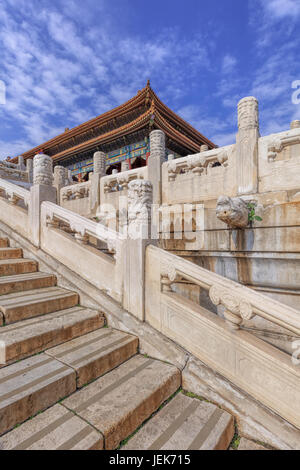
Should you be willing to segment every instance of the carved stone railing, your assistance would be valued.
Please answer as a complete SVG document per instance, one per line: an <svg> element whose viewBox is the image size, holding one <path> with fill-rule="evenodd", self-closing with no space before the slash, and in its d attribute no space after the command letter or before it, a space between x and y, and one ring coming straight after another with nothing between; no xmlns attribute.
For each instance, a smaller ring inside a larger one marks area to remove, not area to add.
<svg viewBox="0 0 300 470"><path fill-rule="evenodd" d="M30 200L30 191L15 184L9 182L3 179L0 179L0 196L5 197L8 201L10 203L16 205L19 201L23 201L24 205L28 207Z"/></svg>
<svg viewBox="0 0 300 470"><path fill-rule="evenodd" d="M48 227L63 228L68 227L68 231L74 234L77 242L81 244L87 244L89 235L90 236L106 244L109 253L115 253L117 248L117 243L118 237L117 233L101 224L88 219L58 205L48 202L44 202L42 205L42 218Z"/></svg>
<svg viewBox="0 0 300 470"><path fill-rule="evenodd" d="M64 201L75 200L79 199L88 198L90 194L90 181L85 182L81 183L76 183L72 185L68 186L65 187L60 190L61 200Z"/></svg>
<svg viewBox="0 0 300 470"><path fill-rule="evenodd" d="M298 128L293 129L292 127L292 130L287 132L286 135L282 136L278 136L274 137L274 140L269 143L268 148L268 161L269 163L274 162L277 158L279 153L283 151L285 148L293 145L300 144L300 129Z"/></svg>
<svg viewBox="0 0 300 470"><path fill-rule="evenodd" d="M145 176L147 169L146 167L130 170L110 175L103 178L103 189L105 194L107 193L125 190L129 189L128 188L128 184L132 181L136 179L145 179Z"/></svg>
<svg viewBox="0 0 300 470"><path fill-rule="evenodd" d="M285 328L300 337L300 311L276 301L260 293L212 272L198 266L190 262L160 250L160 256L163 261L161 271L161 292L171 292L171 285L179 281L188 281L208 291L210 299L214 305L221 305L225 308L224 315L226 321L229 327L234 330L239 329L243 321L252 319L255 315L259 316L281 327Z"/></svg>
<svg viewBox="0 0 300 470"><path fill-rule="evenodd" d="M2 162L0 162L0 178L2 178L19 181L25 182L29 182L28 176L28 172L24 171L18 169L17 165L14 166L14 167L6 165ZM11 165L15 165L13 164L8 164Z"/></svg>
<svg viewBox="0 0 300 470"><path fill-rule="evenodd" d="M198 176L207 174L212 169L216 167L228 167L228 154L226 149L215 149L208 151L202 152L182 158L176 159L172 159L167 163L168 175L168 181L174 181L178 175L190 173Z"/></svg>

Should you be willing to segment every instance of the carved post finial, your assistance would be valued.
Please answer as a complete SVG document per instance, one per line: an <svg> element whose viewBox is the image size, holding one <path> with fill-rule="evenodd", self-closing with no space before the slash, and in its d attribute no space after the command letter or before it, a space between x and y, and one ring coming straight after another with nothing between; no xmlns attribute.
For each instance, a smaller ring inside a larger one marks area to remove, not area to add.
<svg viewBox="0 0 300 470"><path fill-rule="evenodd" d="M200 150L201 154L203 152L205 152L209 150L208 145L204 145L206 144L200 146Z"/></svg>
<svg viewBox="0 0 300 470"><path fill-rule="evenodd" d="M28 174L28 182L31 183L33 182L33 159L27 159L26 162L26 170Z"/></svg>
<svg viewBox="0 0 300 470"><path fill-rule="evenodd" d="M33 184L35 185L39 184L40 185L45 185L52 186L53 180L53 171L52 173L53 163L51 157L44 154L37 154L33 160Z"/></svg>
<svg viewBox="0 0 300 470"><path fill-rule="evenodd" d="M97 175L105 176L106 172L106 156L104 152L96 151L93 156L94 170L93 169L94 174L99 174Z"/></svg>
<svg viewBox="0 0 300 470"><path fill-rule="evenodd" d="M249 96L251 97L246 97L240 100L238 104L238 124L239 130L255 129L259 129L259 116L258 101L255 97Z"/></svg>
<svg viewBox="0 0 300 470"><path fill-rule="evenodd" d="M155 130L150 133L150 158L158 158L162 163L165 159L166 152L165 151L166 146L165 145L165 134L163 131L159 130Z"/></svg>
<svg viewBox="0 0 300 470"><path fill-rule="evenodd" d="M57 165L57 166L54 167L54 185L60 188L64 187L65 186L66 178L66 169L62 166Z"/></svg>
<svg viewBox="0 0 300 470"><path fill-rule="evenodd" d="M291 130L292 129L295 129L300 128L300 120L293 120L290 125Z"/></svg>

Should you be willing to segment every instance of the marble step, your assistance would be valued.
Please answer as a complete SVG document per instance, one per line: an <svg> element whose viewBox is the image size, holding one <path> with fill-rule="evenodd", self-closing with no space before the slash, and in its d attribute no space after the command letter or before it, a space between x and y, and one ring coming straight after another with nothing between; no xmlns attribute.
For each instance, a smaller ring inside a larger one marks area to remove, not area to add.
<svg viewBox="0 0 300 470"><path fill-rule="evenodd" d="M216 406L210 403L186 396L183 393L179 393L135 434L121 450L227 450L231 442L234 435L234 418L228 413L220 409Z"/></svg>
<svg viewBox="0 0 300 470"><path fill-rule="evenodd" d="M0 238L0 248L10 247L9 246L9 239L7 238Z"/></svg>
<svg viewBox="0 0 300 470"><path fill-rule="evenodd" d="M167 399L181 386L181 375L177 367L152 359L137 355L121 365L64 400L62 404L100 431L104 437L104 443L105 449L115 449L123 439L129 436Z"/></svg>
<svg viewBox="0 0 300 470"><path fill-rule="evenodd" d="M9 248L11 247L1 248L0 246L0 260L9 259L18 259L23 257L23 252L21 248Z"/></svg>
<svg viewBox="0 0 300 470"><path fill-rule="evenodd" d="M98 311L77 306L60 311L48 314L41 317L24 320L17 323L5 326L0 329L0 365L14 362L42 351L47 348L55 346L64 342L88 333L104 326L105 322L104 315Z"/></svg>
<svg viewBox="0 0 300 470"><path fill-rule="evenodd" d="M58 287L52 287L48 288L44 288L31 290L28 291L4 295L0 296L0 310L3 316L5 324L8 324L34 317L73 307L79 304L79 298L77 293Z"/></svg>
<svg viewBox="0 0 300 470"><path fill-rule="evenodd" d="M36 261L30 259L20 258L22 259L6 260L0 260L0 276L10 276L20 274L36 272L38 269L38 265Z"/></svg>
<svg viewBox="0 0 300 470"><path fill-rule="evenodd" d="M103 436L83 420L75 415L59 404L57 404L8 433L0 438L0 450L98 450L103 450Z"/></svg>
<svg viewBox="0 0 300 470"><path fill-rule="evenodd" d="M105 328L90 333L58 346L44 352L54 358L69 366L76 371L77 379L77 387L79 388L118 366L136 354L138 349L138 338L123 332L109 328Z"/></svg>
<svg viewBox="0 0 300 470"><path fill-rule="evenodd" d="M0 435L12 429L15 425L20 424L40 411L44 410L75 391L76 389L76 374L71 368L54 359L44 353L37 355L0 369Z"/></svg>
<svg viewBox="0 0 300 470"><path fill-rule="evenodd" d="M0 295L8 294L12 293L19 292L41 288L52 287L56 285L56 276L52 274L37 272L21 274L16 275L0 277Z"/></svg>

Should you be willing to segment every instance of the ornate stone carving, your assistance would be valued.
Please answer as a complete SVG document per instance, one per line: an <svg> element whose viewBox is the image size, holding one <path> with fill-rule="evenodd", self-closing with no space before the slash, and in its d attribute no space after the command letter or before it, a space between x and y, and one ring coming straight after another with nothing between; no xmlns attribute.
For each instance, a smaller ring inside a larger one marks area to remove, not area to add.
<svg viewBox="0 0 300 470"><path fill-rule="evenodd" d="M199 154L194 154L196 155L188 156L187 159L187 167L188 171L192 172L193 174L200 175L203 173L206 165L206 158L203 156Z"/></svg>
<svg viewBox="0 0 300 470"><path fill-rule="evenodd" d="M57 165L57 166L54 167L54 185L57 186L63 187L65 186L66 178L66 169L62 166Z"/></svg>
<svg viewBox="0 0 300 470"><path fill-rule="evenodd" d="M153 190L151 182L146 180L132 180L128 186L128 231L129 237L134 239L139 238L144 239L149 238L150 232L151 211L153 199Z"/></svg>
<svg viewBox="0 0 300 470"><path fill-rule="evenodd" d="M200 150L201 154L203 152L205 152L209 150L208 145L204 145L206 144L200 146Z"/></svg>
<svg viewBox="0 0 300 470"><path fill-rule="evenodd" d="M162 162L165 158L166 153L165 148L165 135L163 131L159 130L155 130L150 133L150 158L159 158Z"/></svg>
<svg viewBox="0 0 300 470"><path fill-rule="evenodd" d="M51 157L44 154L37 154L33 160L33 183L35 184L52 185L53 181L52 166L53 166Z"/></svg>
<svg viewBox="0 0 300 470"><path fill-rule="evenodd" d="M177 273L175 266L171 263L163 263L161 270L161 288L162 292L172 292L171 286L172 284L181 280L181 276Z"/></svg>
<svg viewBox="0 0 300 470"><path fill-rule="evenodd" d="M225 151L220 152L217 156L217 159L220 164L225 167L229 166L228 165L228 153Z"/></svg>
<svg viewBox="0 0 300 470"><path fill-rule="evenodd" d="M216 214L218 218L224 222L231 228L244 228L249 224L248 217L249 212L248 210L247 203L242 199L238 197L232 198L225 196L220 196L217 201Z"/></svg>
<svg viewBox="0 0 300 470"><path fill-rule="evenodd" d="M106 173L106 156L104 152L101 152L99 151L94 153L93 157L94 167L94 171L93 169L94 174L99 174L103 177Z"/></svg>
<svg viewBox="0 0 300 470"><path fill-rule="evenodd" d="M209 291L209 296L211 300L214 305L222 305L225 307L224 316L226 321L228 325L231 329L235 330L239 329L240 325L243 320L251 320L254 316L253 311L251 305L246 301L238 296L234 295L231 291L222 287L218 285L212 285Z"/></svg>
<svg viewBox="0 0 300 470"><path fill-rule="evenodd" d="M258 129L259 127L258 100L254 97L244 97L238 104L238 124L239 130Z"/></svg>

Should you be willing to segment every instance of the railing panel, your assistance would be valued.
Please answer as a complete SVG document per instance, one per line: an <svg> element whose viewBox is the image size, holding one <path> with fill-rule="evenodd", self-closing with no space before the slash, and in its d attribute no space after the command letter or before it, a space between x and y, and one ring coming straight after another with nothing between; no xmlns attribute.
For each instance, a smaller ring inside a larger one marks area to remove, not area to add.
<svg viewBox="0 0 300 470"><path fill-rule="evenodd" d="M148 246L146 253L146 273L145 316L148 323L185 348L214 370L219 373L296 426L300 428L300 398L299 394L300 378L300 368L294 365L290 356L251 334L239 328L243 320L259 315L300 335L300 312L198 266L190 262L152 246ZM172 291L172 284L187 280L209 291L212 302L226 307L224 314L226 321L196 303Z"/></svg>

